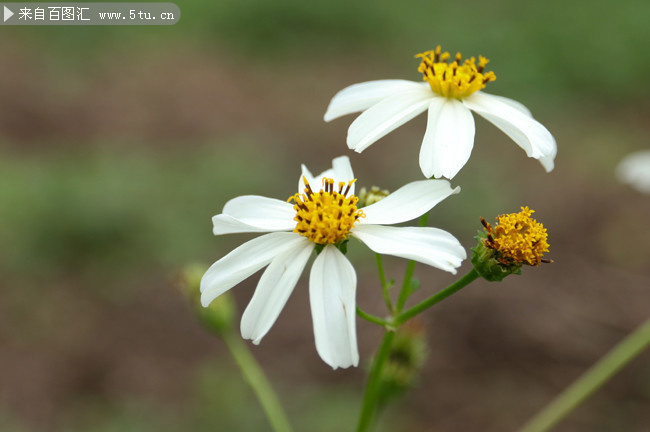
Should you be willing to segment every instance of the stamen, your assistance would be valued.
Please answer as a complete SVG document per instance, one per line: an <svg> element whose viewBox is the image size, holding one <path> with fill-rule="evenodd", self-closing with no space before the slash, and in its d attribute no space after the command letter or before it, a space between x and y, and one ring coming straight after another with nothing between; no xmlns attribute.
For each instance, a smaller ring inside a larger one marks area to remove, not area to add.
<svg viewBox="0 0 650 432"><path fill-rule="evenodd" d="M342 195L347 196L348 192L349 192L351 187L357 180L358 179L353 179L353 180L349 182L347 187Z"/></svg>
<svg viewBox="0 0 650 432"><path fill-rule="evenodd" d="M305 191L309 197L314 194L305 176L303 176L303 181L305 185Z"/></svg>
<svg viewBox="0 0 650 432"><path fill-rule="evenodd" d="M547 230L530 215L535 212L527 207L522 207L522 212L502 215L497 218L497 226L493 229L491 225L481 217L481 222L485 228L486 236L484 244L487 248L494 249L497 253L497 260L505 265L520 264L537 265L551 261L542 258L543 253L549 251L549 245L547 241Z"/></svg>
<svg viewBox="0 0 650 432"><path fill-rule="evenodd" d="M294 232L298 233L319 244L336 244L346 239L355 222L360 218L366 216L356 206L358 199L355 195L346 196L356 179L347 183L343 182L338 182L338 192L335 192L333 179L323 178L321 192L313 192L306 178L303 177L306 195L297 194L287 200L295 202L294 208L296 215L294 219L297 223Z"/></svg>
<svg viewBox="0 0 650 432"><path fill-rule="evenodd" d="M493 72L482 73L489 60L480 55L477 66L475 56L465 60L462 64L462 53L457 53L453 62L447 63L451 55L447 52L441 53L441 47L437 46L435 50L425 52L415 55L422 60L417 70L423 74L423 79L428 82L432 90L441 96L460 99L468 96L475 92L484 88L488 82L494 81L496 77Z"/></svg>

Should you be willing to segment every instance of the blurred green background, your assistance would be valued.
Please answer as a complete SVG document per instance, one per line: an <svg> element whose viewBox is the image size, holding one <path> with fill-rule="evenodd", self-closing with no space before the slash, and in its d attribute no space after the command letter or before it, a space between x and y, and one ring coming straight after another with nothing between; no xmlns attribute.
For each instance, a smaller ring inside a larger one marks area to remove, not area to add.
<svg viewBox="0 0 650 432"><path fill-rule="evenodd" d="M549 175L492 125L477 118L477 140L471 161L452 182L464 191L436 207L429 223L454 233L469 250L482 215L486 220L528 204L549 230L553 265L528 269L498 285L480 281L422 316L430 353L416 388L383 417L381 431L513 431L650 313L650 199L617 183L612 172L625 153L649 147L650 2L640 0L447 2L410 0L400 2L219 0L177 2L183 15L177 25L165 27L1 27L0 38L0 431L269 431L252 393L242 382L223 344L198 326L177 287L180 270L189 262L211 263L251 236L212 237L210 220L230 197L252 193L284 199L294 193L300 162L320 173L336 155L349 154L360 185L394 189L421 176L416 159L427 119L423 115L389 135L359 156L346 149L345 134L352 117L326 124L321 120L331 96L349 84L375 79L397 78L419 80L414 54L435 47L488 57L498 78L486 91L522 101L558 139L557 169ZM299 431L352 430L359 406L365 368L379 340L380 330L358 321L362 367L335 373L319 360L314 348L304 276L275 326L254 353L270 375ZM558 431L646 431L650 429L650 356L646 352L559 426ZM372 254L356 243L350 252L359 276L358 303L373 313L384 314ZM421 298L452 281L453 277L420 266ZM233 290L242 311L255 286L257 275ZM387 259L389 277L401 278L404 262Z"/></svg>

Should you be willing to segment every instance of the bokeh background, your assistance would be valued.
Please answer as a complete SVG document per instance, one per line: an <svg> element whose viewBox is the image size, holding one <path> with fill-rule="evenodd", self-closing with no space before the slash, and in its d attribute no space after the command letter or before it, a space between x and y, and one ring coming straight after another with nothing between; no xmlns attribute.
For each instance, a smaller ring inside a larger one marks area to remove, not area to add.
<svg viewBox="0 0 650 432"><path fill-rule="evenodd" d="M453 182L464 190L436 207L429 223L454 233L469 250L482 216L488 219L529 204L549 230L553 264L530 269L499 284L479 281L426 313L420 321L429 343L429 356L416 387L382 417L380 431L513 431L650 314L650 199L618 183L613 175L617 162L628 152L649 147L650 1L636 0L444 2L415 0L389 1L218 0L178 2L183 17L171 27L1 27L0 35L0 430L11 432L52 431L258 431L270 430L250 390L245 386L223 343L200 328L178 287L179 272L188 262L208 265L251 236L212 237L210 217L230 198L248 193L283 198L293 195L301 162L318 172L327 168L332 157L348 154L361 184L394 189L421 176L416 160L426 121L423 115L379 141L360 157L346 149L345 135L352 116L326 124L321 120L330 98L344 86L372 79L420 79L414 54L440 45L468 56L484 54L498 78L487 91L523 101L558 140L557 168L550 175L493 126L479 118L474 156ZM299 431L352 430L359 407L365 369L380 339L380 329L358 320L362 366L335 372L319 360L314 348L304 275L278 322L253 353L265 368ZM650 353L644 353L557 427L557 431L650 431ZM349 252L359 275L358 303L371 313L384 314L372 255L359 243ZM453 280L452 276L418 266L416 274L423 284L415 299L431 294ZM248 303L258 274L233 290L240 310ZM387 258L388 276L399 280L406 263Z"/></svg>

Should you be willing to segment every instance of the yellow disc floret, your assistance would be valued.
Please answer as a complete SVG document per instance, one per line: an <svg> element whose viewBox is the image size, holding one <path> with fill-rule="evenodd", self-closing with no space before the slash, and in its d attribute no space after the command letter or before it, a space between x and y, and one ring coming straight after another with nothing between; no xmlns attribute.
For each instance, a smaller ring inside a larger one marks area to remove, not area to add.
<svg viewBox="0 0 650 432"><path fill-rule="evenodd" d="M494 228L481 218L487 234L483 242L486 247L495 250L497 254L496 259L504 265L525 264L536 266L543 262L549 261L542 259L543 253L549 251L549 245L547 241L547 232L543 225L530 216L535 212L527 207L521 207L522 212L502 215L497 218L497 224Z"/></svg>
<svg viewBox="0 0 650 432"><path fill-rule="evenodd" d="M417 70L423 74L423 79L428 82L432 90L441 96L460 99L468 96L485 87L488 82L496 80L494 72L485 72L484 68L490 60L480 55L477 66L475 57L467 58L461 65L462 57L458 52L453 62L447 63L451 55L447 52L441 52L441 47L437 46L435 50L428 51L415 55L422 60Z"/></svg>
<svg viewBox="0 0 650 432"><path fill-rule="evenodd" d="M337 244L346 239L355 222L360 218L365 216L362 211L356 205L359 199L354 195L346 196L356 179L348 183L338 182L338 192L334 190L334 179L323 178L323 188L318 192L314 192L304 176L305 189L303 194L296 194L288 199L295 202L296 215L294 219L297 223L294 232L301 234L313 242L321 245L330 244Z"/></svg>

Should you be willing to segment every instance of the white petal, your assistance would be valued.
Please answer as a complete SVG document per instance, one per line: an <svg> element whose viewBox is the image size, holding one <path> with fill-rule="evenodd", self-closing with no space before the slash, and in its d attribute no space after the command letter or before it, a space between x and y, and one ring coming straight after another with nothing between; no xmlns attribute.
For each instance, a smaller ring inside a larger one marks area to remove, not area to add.
<svg viewBox="0 0 650 432"><path fill-rule="evenodd" d="M250 195L237 197L227 202L224 207L223 214L233 218L244 224L267 231L292 230L295 226L293 205L287 202L271 198Z"/></svg>
<svg viewBox="0 0 650 432"><path fill-rule="evenodd" d="M616 170L617 176L621 182L629 184L641 192L646 193L650 193L650 151L647 150L643 151L639 151L628 155L621 161Z"/></svg>
<svg viewBox="0 0 650 432"><path fill-rule="evenodd" d="M341 156L336 158L332 160L332 165L334 172L334 178L337 182L342 181L348 182L354 179L354 174L351 166L350 161L348 156Z"/></svg>
<svg viewBox="0 0 650 432"><path fill-rule="evenodd" d="M348 156L340 156L332 160L332 167L316 176L312 175L305 165L302 165L302 175L306 177L310 185L315 192L318 192L322 187L323 178L331 178L335 180L335 185L342 181L346 183L354 179L353 171ZM304 193L304 183L301 176L299 184L299 193ZM349 193L354 195L354 185L353 183Z"/></svg>
<svg viewBox="0 0 650 432"><path fill-rule="evenodd" d="M253 344L258 344L275 322L286 303L298 280L309 258L315 245L303 236L299 245L275 257L262 275L252 298L242 316L241 325L241 333L243 338L253 340Z"/></svg>
<svg viewBox="0 0 650 432"><path fill-rule="evenodd" d="M307 165L301 164L301 170L302 172L298 182L298 193L300 194L304 193L305 186L304 179L306 178L308 183L313 187L318 184L311 172L306 166Z"/></svg>
<svg viewBox="0 0 650 432"><path fill-rule="evenodd" d="M396 256L421 262L455 274L462 261L466 256L465 250L456 238L448 232L436 228L424 227L389 227L378 225L357 225L351 234L363 242L376 253Z"/></svg>
<svg viewBox="0 0 650 432"><path fill-rule="evenodd" d="M445 180L422 180L407 184L380 201L364 208L365 217L358 220L357 224L395 224L411 220L416 218L427 212L437 204L449 196L460 192L460 187L452 189L449 182Z"/></svg>
<svg viewBox="0 0 650 432"><path fill-rule="evenodd" d="M538 159L541 164L545 170L547 172L551 172L554 168L554 164L555 152L553 155L542 157Z"/></svg>
<svg viewBox="0 0 650 432"><path fill-rule="evenodd" d="M436 98L431 101L428 110L428 122L420 153L420 166L425 177L440 177L453 178L469 159L473 147L475 130L474 120L469 109L456 99L444 98Z"/></svg>
<svg viewBox="0 0 650 432"><path fill-rule="evenodd" d="M355 299L356 283L356 274L353 267L341 252L335 247L330 245L325 247L315 260L310 275L310 300L316 347L321 358L334 369L358 365L359 358L356 335L356 303Z"/></svg>
<svg viewBox="0 0 650 432"><path fill-rule="evenodd" d="M348 147L360 153L376 141L426 110L432 98L436 97L426 82L425 85L420 85L417 89L397 94L385 99L363 112L351 125L348 131L347 141Z"/></svg>
<svg viewBox="0 0 650 432"><path fill-rule="evenodd" d="M465 106L487 119L517 143L526 153L530 157L539 159L547 172L553 169L553 161L557 152L557 146L553 137L547 129L540 123L492 95L481 92L477 92L462 100Z"/></svg>
<svg viewBox="0 0 650 432"><path fill-rule="evenodd" d="M286 251L299 246L305 238L295 233L278 232L264 235L249 241L235 249L212 265L202 277L200 288L202 294L201 299L203 306L209 305L214 299L239 283L271 262L274 257Z"/></svg>
<svg viewBox="0 0 650 432"><path fill-rule="evenodd" d="M497 99L506 104L510 105L511 107L516 109L522 113L530 117L533 117L532 112L524 105L516 100L501 96L495 95L490 94L491 97Z"/></svg>
<svg viewBox="0 0 650 432"><path fill-rule="evenodd" d="M337 93L332 99L325 114L324 119L327 122L339 117L364 110L384 99L393 95L408 91L420 85L419 83L403 80L376 80L352 85L345 88Z"/></svg>
<svg viewBox="0 0 650 432"><path fill-rule="evenodd" d="M212 217L214 235L219 235L237 233L244 233L267 232L272 231L266 228L258 227L244 223L228 215L220 214Z"/></svg>

